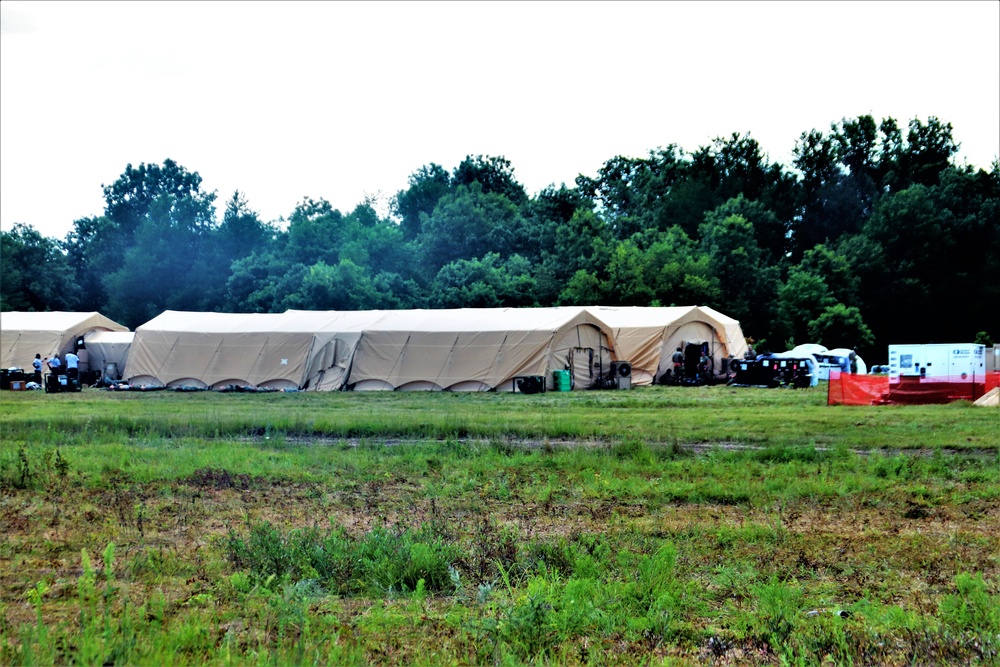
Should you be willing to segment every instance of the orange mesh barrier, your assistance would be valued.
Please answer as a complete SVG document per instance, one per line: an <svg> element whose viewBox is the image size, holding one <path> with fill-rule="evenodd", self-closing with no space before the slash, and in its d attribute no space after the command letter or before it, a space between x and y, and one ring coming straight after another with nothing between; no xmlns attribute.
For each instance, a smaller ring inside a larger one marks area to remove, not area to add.
<svg viewBox="0 0 1000 667"><path fill-rule="evenodd" d="M888 392L889 388L888 375L858 375L831 371L828 386L828 405L871 405L883 403L883 398Z"/></svg>
<svg viewBox="0 0 1000 667"><path fill-rule="evenodd" d="M992 372L979 379L967 377L902 377L898 383L891 384L887 375L856 375L845 373L831 372L828 388L828 405L928 404L938 404L961 400L975 401L993 388L1000 385L1000 373Z"/></svg>

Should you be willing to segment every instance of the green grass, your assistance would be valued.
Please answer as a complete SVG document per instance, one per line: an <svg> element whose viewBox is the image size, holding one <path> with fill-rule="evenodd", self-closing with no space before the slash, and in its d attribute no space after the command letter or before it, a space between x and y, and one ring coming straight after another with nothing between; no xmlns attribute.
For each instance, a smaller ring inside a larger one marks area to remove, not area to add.
<svg viewBox="0 0 1000 667"><path fill-rule="evenodd" d="M224 438L273 435L339 438L499 438L604 441L631 438L647 442L686 444L734 443L757 446L803 446L863 448L999 448L996 413L962 402L941 406L827 406L823 387L797 391L723 387L681 388L654 387L624 392L568 392L526 396L500 393L347 392L279 394L155 393L118 393L97 391L50 395L33 392L4 392L0 412L0 426L11 439L57 438L82 441L160 437Z"/></svg>
<svg viewBox="0 0 1000 667"><path fill-rule="evenodd" d="M827 407L823 392L714 387L535 395L411 393L263 394L166 393L0 393L0 664L825 664L996 664L1000 647L1000 533L1000 442L997 411L964 404L915 407Z"/></svg>

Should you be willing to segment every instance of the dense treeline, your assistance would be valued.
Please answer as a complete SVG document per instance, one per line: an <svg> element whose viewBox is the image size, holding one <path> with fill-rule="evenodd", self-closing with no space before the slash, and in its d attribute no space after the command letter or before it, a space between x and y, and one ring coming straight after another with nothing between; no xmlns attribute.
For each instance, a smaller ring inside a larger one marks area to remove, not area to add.
<svg viewBox="0 0 1000 667"><path fill-rule="evenodd" d="M751 136L734 134L688 154L675 144L652 151L644 158L613 157L592 177L580 175L573 186L549 187L530 197L503 157L470 156L451 171L435 163L418 168L383 217L369 200L345 214L323 200L304 199L284 221L264 222L238 191L225 203L219 220L215 193L203 191L200 175L168 159L161 165L132 165L104 191L104 215L77 220L64 240L46 238L24 223L3 234L3 310L99 310L133 329L166 309L272 313L289 309L381 309L599 304L616 305L708 305L741 320L745 332L773 350L804 341L851 347L880 360L889 342L967 341L1000 331L1000 163L986 170L956 164L952 126L935 118L912 120L904 131L895 120L863 116L800 135L790 167L771 162Z"/></svg>

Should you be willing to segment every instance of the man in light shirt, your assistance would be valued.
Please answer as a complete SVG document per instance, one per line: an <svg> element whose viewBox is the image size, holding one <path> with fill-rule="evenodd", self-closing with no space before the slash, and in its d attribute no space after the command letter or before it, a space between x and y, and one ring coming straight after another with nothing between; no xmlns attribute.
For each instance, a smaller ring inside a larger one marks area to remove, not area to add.
<svg viewBox="0 0 1000 667"><path fill-rule="evenodd" d="M79 372L79 357L74 352L70 351L65 356L66 373L69 378L77 381Z"/></svg>

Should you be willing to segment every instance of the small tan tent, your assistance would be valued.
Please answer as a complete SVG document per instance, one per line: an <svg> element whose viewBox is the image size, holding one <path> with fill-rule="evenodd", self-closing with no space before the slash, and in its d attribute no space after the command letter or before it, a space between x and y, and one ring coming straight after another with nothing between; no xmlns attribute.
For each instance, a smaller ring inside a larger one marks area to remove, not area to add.
<svg viewBox="0 0 1000 667"><path fill-rule="evenodd" d="M707 346L717 370L721 369L723 359L730 355L740 359L748 348L738 321L708 307L702 306L667 307L606 307L598 306L590 309L613 329L619 358L632 363L632 383L636 385L649 385L662 376L671 365L671 358L678 347L685 349L688 345Z"/></svg>
<svg viewBox="0 0 1000 667"><path fill-rule="evenodd" d="M383 317L363 331L355 353L347 386L360 390L395 390L510 391L517 376L544 376L549 387L553 386L552 371L568 369L575 389L590 388L610 371L610 364L614 357L612 331L586 308L508 308L470 309L384 311Z"/></svg>
<svg viewBox="0 0 1000 667"><path fill-rule="evenodd" d="M30 370L35 355L39 354L44 358L58 354L62 356L75 348L76 340L93 331L113 331L124 332L128 329L97 312L24 312L8 311L0 313L0 350L2 354L0 368L16 367ZM81 356L81 370L86 370L85 361Z"/></svg>

